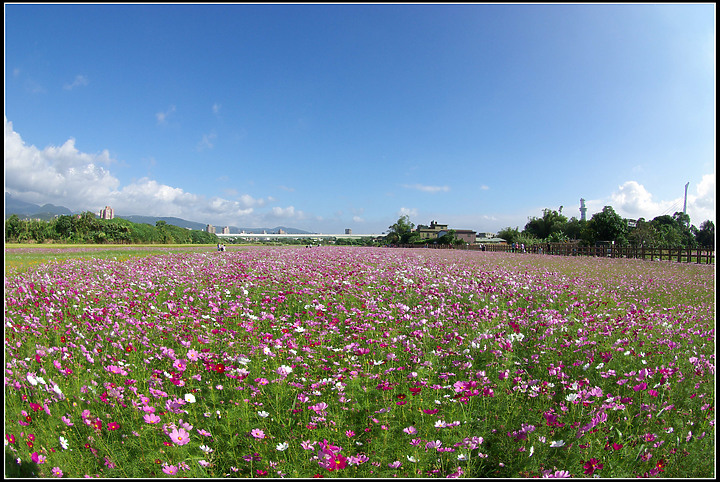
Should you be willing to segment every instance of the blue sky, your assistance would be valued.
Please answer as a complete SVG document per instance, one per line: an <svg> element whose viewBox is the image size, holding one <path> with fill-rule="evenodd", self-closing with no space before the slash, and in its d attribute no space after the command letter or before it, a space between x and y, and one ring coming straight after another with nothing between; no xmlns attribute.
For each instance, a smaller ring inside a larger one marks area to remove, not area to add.
<svg viewBox="0 0 720 482"><path fill-rule="evenodd" d="M689 182L687 211L694 225L715 217L715 4L557 5L416 4L152 5L5 5L5 191L24 201L97 211L110 204L118 215L174 216L219 226L260 227L288 226L316 232L382 233L404 213L417 225L436 220L453 228L495 232L506 227L523 227L531 216L541 217L543 208L560 209L568 217L579 217L580 198L585 198L589 217L609 204L623 217L648 219L682 210L685 183Z"/></svg>

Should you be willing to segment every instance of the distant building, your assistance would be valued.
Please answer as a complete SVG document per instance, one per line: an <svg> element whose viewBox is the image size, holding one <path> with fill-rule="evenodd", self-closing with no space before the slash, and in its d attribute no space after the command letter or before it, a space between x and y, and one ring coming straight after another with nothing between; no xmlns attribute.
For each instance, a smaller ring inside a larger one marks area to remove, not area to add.
<svg viewBox="0 0 720 482"><path fill-rule="evenodd" d="M206 226L206 232L213 234L216 234L216 229L213 225L209 224L207 225Z"/></svg>
<svg viewBox="0 0 720 482"><path fill-rule="evenodd" d="M455 230L455 234L457 239L463 241L468 244L475 244L476 240L476 232L471 230Z"/></svg>
<svg viewBox="0 0 720 482"><path fill-rule="evenodd" d="M230 234L230 228L227 226L226 226L222 228L222 234Z"/></svg>
<svg viewBox="0 0 720 482"><path fill-rule="evenodd" d="M481 245L490 244L507 244L507 241L505 239L499 238L492 236L484 237L486 236L480 236L480 234L493 234L491 233L479 233L476 237L476 244L483 244Z"/></svg>
<svg viewBox="0 0 720 482"><path fill-rule="evenodd" d="M352 229L348 228L345 229L345 234L347 235L351 235L352 233Z"/></svg>
<svg viewBox="0 0 720 482"><path fill-rule="evenodd" d="M441 234L448 231L448 225L444 224L439 224L435 221L431 221L430 226L418 225L416 231L420 236L421 239L436 239L443 235Z"/></svg>
<svg viewBox="0 0 720 482"><path fill-rule="evenodd" d="M100 211L99 216L101 219L114 219L114 213L113 209L109 206L105 206L105 208Z"/></svg>

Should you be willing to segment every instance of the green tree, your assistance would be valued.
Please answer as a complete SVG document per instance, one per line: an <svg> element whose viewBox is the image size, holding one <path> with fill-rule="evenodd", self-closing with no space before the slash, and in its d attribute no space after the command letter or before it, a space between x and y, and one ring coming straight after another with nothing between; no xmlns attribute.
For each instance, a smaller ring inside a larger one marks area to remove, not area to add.
<svg viewBox="0 0 720 482"><path fill-rule="evenodd" d="M587 220L580 220L574 217L572 217L567 223L564 229L564 234L570 239L579 240L577 239L582 239L582 233L585 228L587 224Z"/></svg>
<svg viewBox="0 0 720 482"><path fill-rule="evenodd" d="M520 233L518 227L514 228L506 227L498 232L496 235L497 237L505 240L509 245L516 241L516 239L520 237Z"/></svg>
<svg viewBox="0 0 720 482"><path fill-rule="evenodd" d="M386 238L388 242L395 243L406 244L410 239L414 225L410 220L409 215L403 215L398 220L398 221L389 227L389 232Z"/></svg>
<svg viewBox="0 0 720 482"><path fill-rule="evenodd" d="M702 223L696 235L696 240L699 246L710 247L714 249L715 237L714 228L714 224L711 220L707 220Z"/></svg>
<svg viewBox="0 0 720 482"><path fill-rule="evenodd" d="M592 237L592 242L603 241L614 241L619 244L625 244L628 230L626 221L621 216L617 214L611 206L605 206L601 212L594 214L588 223L588 228Z"/></svg>
<svg viewBox="0 0 720 482"><path fill-rule="evenodd" d="M5 238L6 242L13 240L15 241L19 238L23 228L24 221L20 220L16 214L12 214L5 222Z"/></svg>
<svg viewBox="0 0 720 482"><path fill-rule="evenodd" d="M435 241L436 244L445 245L450 245L455 244L456 240L456 231L453 229L449 229L448 232L437 238Z"/></svg>
<svg viewBox="0 0 720 482"><path fill-rule="evenodd" d="M651 222L648 222L641 218L637 220L636 226L629 232L629 240L632 245L640 247L655 247L659 245L660 234L659 234Z"/></svg>
<svg viewBox="0 0 720 482"><path fill-rule="evenodd" d="M53 238L53 232L49 223L45 221L39 220L29 221L29 230L30 238L34 240L39 243L43 243L47 239Z"/></svg>
<svg viewBox="0 0 720 482"><path fill-rule="evenodd" d="M659 242L662 246L673 247L686 247L690 248L695 247L697 243L695 237L689 224L690 219L687 214L680 212L675 212L673 216L665 215L655 217L651 222L658 234Z"/></svg>
<svg viewBox="0 0 720 482"><path fill-rule="evenodd" d="M543 215L541 218L533 217L530 218L523 231L525 233L541 240L546 240L552 233L561 233L565 230L567 223L567 217L564 216L557 211L545 208L543 211Z"/></svg>
<svg viewBox="0 0 720 482"><path fill-rule="evenodd" d="M66 215L60 215L55 221L54 225L54 229L58 234L61 239L68 241L71 239L75 231L74 224L73 226L72 216Z"/></svg>

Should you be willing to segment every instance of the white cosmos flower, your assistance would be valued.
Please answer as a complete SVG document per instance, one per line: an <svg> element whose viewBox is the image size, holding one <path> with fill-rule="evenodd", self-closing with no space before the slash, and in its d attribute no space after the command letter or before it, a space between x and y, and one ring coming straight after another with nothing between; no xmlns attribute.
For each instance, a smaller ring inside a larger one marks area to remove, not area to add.
<svg viewBox="0 0 720 482"><path fill-rule="evenodd" d="M276 445L276 450L281 451L283 451L289 448L289 444L287 442L283 442Z"/></svg>
<svg viewBox="0 0 720 482"><path fill-rule="evenodd" d="M204 452L208 454L214 451L212 449L206 445L200 445L199 448Z"/></svg>
<svg viewBox="0 0 720 482"><path fill-rule="evenodd" d="M265 418L269 416L270 414L268 412L264 411L259 411L258 414L260 417Z"/></svg>
<svg viewBox="0 0 720 482"><path fill-rule="evenodd" d="M556 441L553 441L551 442L550 447L556 448L564 446L565 443L564 440L560 440Z"/></svg>
<svg viewBox="0 0 720 482"><path fill-rule="evenodd" d="M187 393L189 394L185 394L184 398L186 402L190 403L194 403L196 402L196 398L193 394Z"/></svg>
<svg viewBox="0 0 720 482"><path fill-rule="evenodd" d="M292 367L286 365L282 365L277 369L278 374L283 375L283 374L286 375L290 374L293 370Z"/></svg>
<svg viewBox="0 0 720 482"><path fill-rule="evenodd" d="M408 455L406 456L408 461L415 463L417 462L417 459L413 456Z"/></svg>
<svg viewBox="0 0 720 482"><path fill-rule="evenodd" d="M61 436L59 438L60 446L65 450L69 447L69 443L67 439L65 437Z"/></svg>

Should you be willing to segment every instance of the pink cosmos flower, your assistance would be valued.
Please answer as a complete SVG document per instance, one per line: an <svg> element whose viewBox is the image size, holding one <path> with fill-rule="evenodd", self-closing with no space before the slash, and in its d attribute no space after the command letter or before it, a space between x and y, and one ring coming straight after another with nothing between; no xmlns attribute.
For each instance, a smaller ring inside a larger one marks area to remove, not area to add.
<svg viewBox="0 0 720 482"><path fill-rule="evenodd" d="M251 434L254 438L261 439L265 438L265 434L263 430L259 429L253 429L251 432Z"/></svg>
<svg viewBox="0 0 720 482"><path fill-rule="evenodd" d="M189 433L184 430L185 429L179 428L181 429L174 428L169 435L172 441L178 445L186 445L189 441Z"/></svg>
<svg viewBox="0 0 720 482"><path fill-rule="evenodd" d="M145 422L149 424L156 424L160 422L161 421L160 417L152 413L148 414L147 414L143 417Z"/></svg>
<svg viewBox="0 0 720 482"><path fill-rule="evenodd" d="M178 467L173 465L164 465L162 471L163 469L163 472L169 475L175 475L178 471Z"/></svg>
<svg viewBox="0 0 720 482"><path fill-rule="evenodd" d="M63 471L58 467L54 467L52 470L52 475L55 477L62 477L63 475Z"/></svg>
<svg viewBox="0 0 720 482"><path fill-rule="evenodd" d="M31 459L34 463L38 464L42 464L46 462L46 457L43 455L36 453L38 452L33 452L31 455Z"/></svg>

